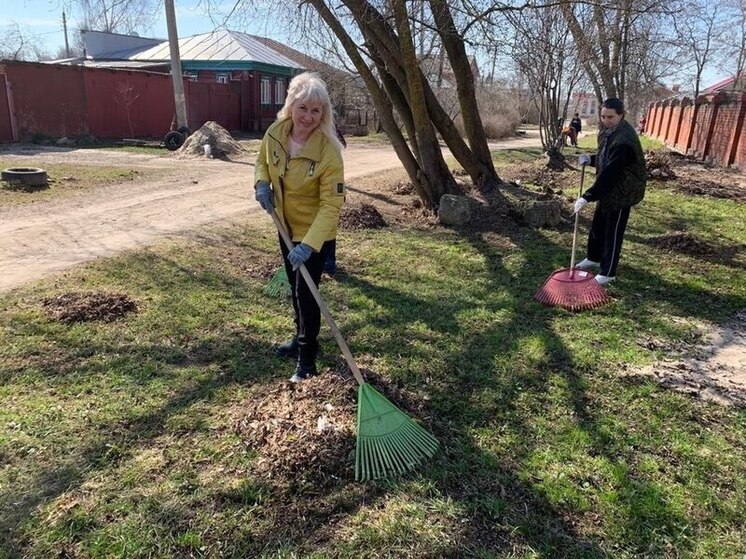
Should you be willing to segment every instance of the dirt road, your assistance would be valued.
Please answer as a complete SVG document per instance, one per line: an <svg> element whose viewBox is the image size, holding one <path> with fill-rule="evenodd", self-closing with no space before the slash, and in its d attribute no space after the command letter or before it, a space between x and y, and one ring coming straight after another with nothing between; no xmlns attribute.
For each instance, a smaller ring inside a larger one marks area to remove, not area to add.
<svg viewBox="0 0 746 559"><path fill-rule="evenodd" d="M9 290L24 283L83 262L152 243L165 236L241 214L250 219L264 219L250 189L253 182L252 158L237 163L217 160L168 158L114 151L41 148L33 146L13 146L3 151L3 157L19 164L39 166L55 163L90 165L125 166L140 170L167 168L166 178L123 185L109 185L71 197L0 209L0 292ZM390 146L351 144L345 152L346 180L402 166ZM530 147L539 145L536 134L492 145L493 149L511 147Z"/></svg>

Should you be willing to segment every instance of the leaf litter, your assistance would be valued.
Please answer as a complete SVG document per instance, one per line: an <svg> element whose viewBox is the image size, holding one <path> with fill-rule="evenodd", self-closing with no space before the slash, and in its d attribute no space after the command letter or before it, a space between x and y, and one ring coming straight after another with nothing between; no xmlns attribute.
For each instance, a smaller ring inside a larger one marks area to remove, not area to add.
<svg viewBox="0 0 746 559"><path fill-rule="evenodd" d="M59 295L43 299L42 305L47 315L54 319L67 324L100 320L105 321L111 321L137 310L137 303L125 294L101 292L69 292Z"/></svg>
<svg viewBox="0 0 746 559"><path fill-rule="evenodd" d="M262 391L249 396L251 402L239 413L234 422L236 432L250 449L259 454L252 466L252 473L278 487L301 491L312 490L353 482L356 443L357 385L343 359L339 357L334 369L322 369L321 374L296 384L281 379L257 389ZM424 399L365 368L360 369L366 381L382 393L401 410L429 423Z"/></svg>

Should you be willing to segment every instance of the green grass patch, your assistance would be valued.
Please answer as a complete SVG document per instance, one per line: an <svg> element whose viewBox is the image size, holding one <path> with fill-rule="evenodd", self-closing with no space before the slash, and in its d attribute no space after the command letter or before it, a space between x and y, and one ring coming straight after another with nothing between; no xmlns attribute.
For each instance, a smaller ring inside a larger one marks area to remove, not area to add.
<svg viewBox="0 0 746 559"><path fill-rule="evenodd" d="M380 145L390 145L391 141L386 133L381 132L379 133L371 133L359 136L354 134L348 134L344 136L348 144L367 145L367 144Z"/></svg>
<svg viewBox="0 0 746 559"><path fill-rule="evenodd" d="M263 295L266 281L248 274L245 265L259 254L277 255L276 236L267 220L221 227L218 234L173 241L97 262L0 297L0 558L291 557L339 558L500 557L637 557L740 558L746 548L746 415L741 411L700 402L641 378L621 376L620 371L658 360L660 353L640 342L651 337L669 344L696 337L698 323L720 324L746 306L746 284L734 280L743 271L743 254L735 259L704 258L658 250L653 239L682 223L695 235L725 243L746 244L739 205L725 200L687 197L652 184L644 203L633 211L617 284L611 287L614 303L591 312L571 313L538 305L531 296L552 270L567 264L572 232L525 229L507 225L486 235L393 228L341 233L337 259L346 272L336 281L325 281L321 288L353 351L382 375L427 399L432 429L444 446L434 461L406 477L378 484L345 484L290 494L250 474L259 453L245 445L234 430L234 413L253 404L249 395L291 372L292 365L274 355L273 345L287 338L292 326L289 303ZM124 292L137 301L140 311L113 322L64 325L43 314L42 298L80 289ZM323 367L333 367L338 354L327 327L322 328Z"/></svg>
<svg viewBox="0 0 746 559"><path fill-rule="evenodd" d="M120 152L124 152L142 155L146 155L156 157L168 157L172 153L163 145L158 146L152 145L134 145L112 144L101 144L99 145L85 146L80 149L102 150Z"/></svg>
<svg viewBox="0 0 746 559"><path fill-rule="evenodd" d="M150 181L166 173L166 170L152 169L134 169L129 167L111 166L90 166L75 164L50 164L44 166L49 178L49 184L47 188L24 190L9 187L5 182L0 182L0 207L31 203L70 195L92 189L96 187L115 184L121 184L124 189L130 184L142 181ZM21 167L18 163L0 159L0 168Z"/></svg>

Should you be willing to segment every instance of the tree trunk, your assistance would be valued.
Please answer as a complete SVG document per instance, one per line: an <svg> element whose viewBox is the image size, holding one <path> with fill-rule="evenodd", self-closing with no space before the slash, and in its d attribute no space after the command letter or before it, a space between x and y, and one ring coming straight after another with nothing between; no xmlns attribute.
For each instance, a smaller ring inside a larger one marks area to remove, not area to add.
<svg viewBox="0 0 746 559"><path fill-rule="evenodd" d="M430 6L435 18L436 28L446 50L455 77L459 101L467 138L477 166L482 166L483 170L479 171L475 183L479 189L490 189L501 182L495 170L483 125L479 112L475 91L473 74L464 45L463 39L458 34L447 3L443 0L430 0Z"/></svg>
<svg viewBox="0 0 746 559"><path fill-rule="evenodd" d="M427 189L427 185L420 181L421 171L418 162L412 153L395 120L390 100L380 86L360 54L358 48L338 20L322 0L308 0L309 4L313 6L341 43L353 63L363 79L375 105L379 121L385 130L415 189L424 204L433 197Z"/></svg>
<svg viewBox="0 0 746 559"><path fill-rule="evenodd" d="M446 193L459 191L455 181L443 159L442 153L426 107L417 101L424 98L423 79L419 66L411 33L406 7L405 0L393 0L393 8L399 39L402 60L409 93L410 105L416 130L416 135L423 177L429 186L429 190L436 198L430 201L432 207L437 207L441 196Z"/></svg>
<svg viewBox="0 0 746 559"><path fill-rule="evenodd" d="M369 39L373 47L381 57L387 70L397 82L402 90L407 92L408 87L405 73L402 67L400 46L397 36L378 11L365 0L342 0L350 11L361 29L370 28ZM442 107L418 66L425 98L414 101L408 99L409 104L416 103L425 104L431 120L455 158L468 174L478 188L489 188L495 185L483 178L490 175L484 165L479 162L467 145L450 117ZM494 174L498 184L500 179Z"/></svg>

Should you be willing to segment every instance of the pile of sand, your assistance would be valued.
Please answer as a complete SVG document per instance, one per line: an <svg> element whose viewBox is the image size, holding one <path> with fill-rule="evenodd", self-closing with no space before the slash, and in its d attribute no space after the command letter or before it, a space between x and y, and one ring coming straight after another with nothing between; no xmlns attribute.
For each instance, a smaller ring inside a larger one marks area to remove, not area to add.
<svg viewBox="0 0 746 559"><path fill-rule="evenodd" d="M241 154L245 151L238 142L234 140L229 132L217 123L213 121L208 121L201 128L190 135L176 153L178 157L185 158L206 157L204 145L209 145L212 158L218 158L225 157L229 155Z"/></svg>

